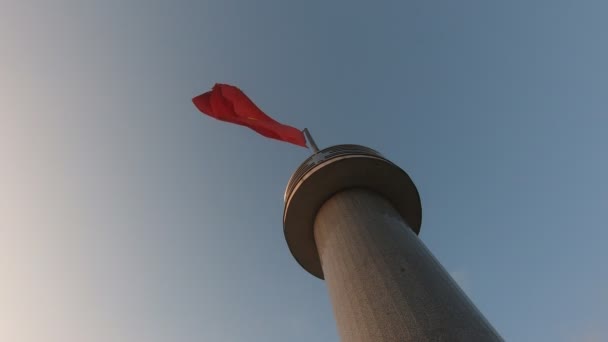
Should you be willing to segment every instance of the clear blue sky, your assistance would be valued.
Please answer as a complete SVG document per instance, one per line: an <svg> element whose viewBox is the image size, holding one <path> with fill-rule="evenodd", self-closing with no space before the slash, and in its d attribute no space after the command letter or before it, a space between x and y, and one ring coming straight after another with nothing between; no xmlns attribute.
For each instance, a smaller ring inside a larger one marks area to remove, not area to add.
<svg viewBox="0 0 608 342"><path fill-rule="evenodd" d="M49 1L1 0L0 9L0 340L20 342L338 341L325 284L302 270L288 251L282 232L282 197L287 180L309 151L261 137L249 130L200 116L190 101L218 81L238 85L268 113L282 122L310 129L321 146L354 142L375 148L408 171L421 192L424 216L421 237L503 336L510 341L608 341L608 159L608 6L605 1L329 1L239 0L189 1Z"/></svg>

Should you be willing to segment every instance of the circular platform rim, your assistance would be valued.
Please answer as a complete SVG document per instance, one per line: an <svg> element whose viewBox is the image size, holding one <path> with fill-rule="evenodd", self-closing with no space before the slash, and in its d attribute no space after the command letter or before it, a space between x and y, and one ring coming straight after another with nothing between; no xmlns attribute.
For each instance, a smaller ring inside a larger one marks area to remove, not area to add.
<svg viewBox="0 0 608 342"><path fill-rule="evenodd" d="M413 231L418 234L421 228L422 212L420 197L417 188L407 173L378 153L378 155L352 153L323 160L309 170L297 180L297 184L289 184L291 191L286 194L283 221L285 238L291 253L299 264L307 271L320 279L324 279L323 273L314 238L314 219L318 210L325 201L339 191L357 187L375 191L390 201ZM386 178L390 178L390 185ZM395 187L401 190L396 192Z"/></svg>

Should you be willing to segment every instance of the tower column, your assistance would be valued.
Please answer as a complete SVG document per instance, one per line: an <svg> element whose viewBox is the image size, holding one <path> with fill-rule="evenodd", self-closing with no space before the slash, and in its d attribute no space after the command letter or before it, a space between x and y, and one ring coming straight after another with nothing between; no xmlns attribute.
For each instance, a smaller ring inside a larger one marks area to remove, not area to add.
<svg viewBox="0 0 608 342"><path fill-rule="evenodd" d="M422 206L416 186L405 172L376 151L360 145L337 145L318 151L302 163L292 176L286 189L283 222L286 241L291 252L298 263L311 274L326 281L342 341L347 342L481 342L502 341L501 338L416 235L420 232L422 217Z"/></svg>
<svg viewBox="0 0 608 342"><path fill-rule="evenodd" d="M323 271L333 306L341 341L357 342L362 341L500 341L498 335L405 222L391 203L373 191L362 189L352 189L339 192L324 203L317 214L314 223L314 236Z"/></svg>

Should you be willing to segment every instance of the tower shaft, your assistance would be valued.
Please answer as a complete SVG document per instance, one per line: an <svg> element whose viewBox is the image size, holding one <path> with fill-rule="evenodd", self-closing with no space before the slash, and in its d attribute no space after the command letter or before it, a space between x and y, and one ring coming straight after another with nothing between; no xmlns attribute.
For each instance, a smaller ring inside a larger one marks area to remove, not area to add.
<svg viewBox="0 0 608 342"><path fill-rule="evenodd" d="M423 244L389 201L373 191L357 188L339 192L324 203L317 214L314 223L314 237L333 307L341 340L350 342L421 341L502 341L499 336L444 269Z"/></svg>

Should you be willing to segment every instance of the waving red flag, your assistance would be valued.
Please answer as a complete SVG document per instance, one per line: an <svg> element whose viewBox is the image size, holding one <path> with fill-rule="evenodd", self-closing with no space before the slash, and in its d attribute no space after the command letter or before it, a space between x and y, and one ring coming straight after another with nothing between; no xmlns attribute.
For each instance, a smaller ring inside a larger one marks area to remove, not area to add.
<svg viewBox="0 0 608 342"><path fill-rule="evenodd" d="M207 92L196 97L192 100L197 109L203 113L222 121L229 122L248 127L266 137L291 143L299 146L306 147L306 141L303 133L297 128L279 123L267 115L262 111L237 87L225 84L216 84L211 91Z"/></svg>

